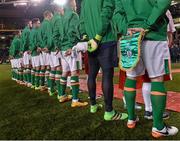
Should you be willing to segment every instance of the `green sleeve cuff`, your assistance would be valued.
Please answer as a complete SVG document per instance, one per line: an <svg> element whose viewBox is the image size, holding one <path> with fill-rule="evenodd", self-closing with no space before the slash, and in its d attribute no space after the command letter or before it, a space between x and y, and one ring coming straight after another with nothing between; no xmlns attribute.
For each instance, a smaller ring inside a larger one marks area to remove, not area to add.
<svg viewBox="0 0 180 141"><path fill-rule="evenodd" d="M96 34L95 38L97 41L101 41L102 40L102 36L97 34Z"/></svg>
<svg viewBox="0 0 180 141"><path fill-rule="evenodd" d="M148 23L146 21L142 26L142 28L146 30L150 29L150 25L146 24Z"/></svg>

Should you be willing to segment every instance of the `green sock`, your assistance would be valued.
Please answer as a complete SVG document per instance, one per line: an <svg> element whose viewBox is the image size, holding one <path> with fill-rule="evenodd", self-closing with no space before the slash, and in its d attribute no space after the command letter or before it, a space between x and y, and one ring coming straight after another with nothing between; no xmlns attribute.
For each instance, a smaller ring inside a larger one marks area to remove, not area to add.
<svg viewBox="0 0 180 141"><path fill-rule="evenodd" d="M27 72L25 68L23 71L23 81L26 82L27 82Z"/></svg>
<svg viewBox="0 0 180 141"><path fill-rule="evenodd" d="M28 83L31 83L31 70L29 69L25 70L27 71L27 79Z"/></svg>
<svg viewBox="0 0 180 141"><path fill-rule="evenodd" d="M17 72L17 80L20 80L20 74L18 69Z"/></svg>
<svg viewBox="0 0 180 141"><path fill-rule="evenodd" d="M60 82L61 88L60 93L61 91L60 96L66 95L65 94L67 82L67 77L61 77Z"/></svg>
<svg viewBox="0 0 180 141"><path fill-rule="evenodd" d="M23 81L23 70L21 68L19 71L19 80L22 81Z"/></svg>
<svg viewBox="0 0 180 141"><path fill-rule="evenodd" d="M15 79L17 79L17 70L15 68L14 71Z"/></svg>
<svg viewBox="0 0 180 141"><path fill-rule="evenodd" d="M155 127L159 130L163 129L164 127L163 119L163 115L166 105L166 98L167 94L165 93L167 93L164 85L164 82L152 82L151 89L151 99L152 103L153 115L153 127Z"/></svg>
<svg viewBox="0 0 180 141"><path fill-rule="evenodd" d="M16 79L19 80L19 73L17 68L15 74L16 72Z"/></svg>
<svg viewBox="0 0 180 141"><path fill-rule="evenodd" d="M40 70L36 70L35 75L35 86L38 87L39 87L40 82L39 84L40 81L40 78L39 73L40 75Z"/></svg>
<svg viewBox="0 0 180 141"><path fill-rule="evenodd" d="M27 83L28 81L28 69L27 68L25 69L26 73L26 77L25 75L26 79L25 77Z"/></svg>
<svg viewBox="0 0 180 141"><path fill-rule="evenodd" d="M61 96L62 96L61 87L60 80L62 72L60 71L56 71L55 79L58 92L58 95Z"/></svg>
<svg viewBox="0 0 180 141"><path fill-rule="evenodd" d="M77 76L71 76L71 84L72 90L73 100L77 100L78 99L79 89L79 77Z"/></svg>
<svg viewBox="0 0 180 141"><path fill-rule="evenodd" d="M34 87L35 83L35 70L34 68L31 72L31 83Z"/></svg>
<svg viewBox="0 0 180 141"><path fill-rule="evenodd" d="M51 71L50 78L50 90L52 93L56 90L54 89L55 83L55 75L56 71Z"/></svg>
<svg viewBox="0 0 180 141"><path fill-rule="evenodd" d="M49 70L46 70L45 75L47 83L48 89L50 86L50 76L49 78L50 73L49 75Z"/></svg>
<svg viewBox="0 0 180 141"><path fill-rule="evenodd" d="M45 70L41 70L40 73L40 80L41 84L39 85L44 86L45 84Z"/></svg>
<svg viewBox="0 0 180 141"><path fill-rule="evenodd" d="M127 78L125 84L124 90L124 94L126 102L128 114L128 119L131 120L135 120L136 116L135 115L135 106L136 90L136 80L132 80Z"/></svg>

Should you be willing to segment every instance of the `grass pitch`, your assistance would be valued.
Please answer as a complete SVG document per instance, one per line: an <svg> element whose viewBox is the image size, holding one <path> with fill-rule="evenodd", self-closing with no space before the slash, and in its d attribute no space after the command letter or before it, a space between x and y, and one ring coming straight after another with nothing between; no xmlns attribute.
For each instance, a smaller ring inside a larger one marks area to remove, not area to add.
<svg viewBox="0 0 180 141"><path fill-rule="evenodd" d="M0 65L0 139L8 140L9 139L17 139L19 140L24 139L28 140L33 139L33 140L40 139L38 140L71 139L78 139L76 140L85 139L99 139L107 140L116 139L120 140L129 139L146 140L153 139L150 134L151 131L152 121L145 120L143 117L143 111L136 112L140 118L140 123L138 124L136 129L131 130L126 128L126 121L108 122L103 121L103 109L96 114L89 114L89 107L74 109L70 107L70 102L63 104L59 103L55 96L50 98L47 93L44 93L32 90L32 89L17 85L10 77L10 67L7 65ZM165 121L168 124L175 125L180 128L180 113L171 112L170 119ZM122 101L118 100L114 100L114 108L119 111L126 112L123 108ZM180 133L173 137L162 138L164 139L171 140L171 139L176 140L180 139ZM80 95L82 100L87 100L87 92ZM99 102L103 103L103 99L100 99Z"/></svg>

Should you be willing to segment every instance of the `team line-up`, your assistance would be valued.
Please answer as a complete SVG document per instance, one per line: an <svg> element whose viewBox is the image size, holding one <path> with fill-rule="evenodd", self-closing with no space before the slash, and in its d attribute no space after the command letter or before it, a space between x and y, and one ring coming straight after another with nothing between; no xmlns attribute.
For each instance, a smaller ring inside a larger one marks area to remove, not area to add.
<svg viewBox="0 0 180 141"><path fill-rule="evenodd" d="M60 103L72 101L71 106L72 108L88 106L88 102L82 101L78 98L79 90L79 71L82 67L82 53L88 52L88 79L87 83L90 100L90 113L94 114L103 108L101 104L96 103L96 78L100 68L102 71L102 89L104 97L105 108L104 116L104 120L108 121L117 120L127 120L127 127L133 129L139 121L139 119L135 112L135 102L137 77L144 75L144 82L143 94L145 105L145 118L149 119L153 119L152 136L156 138L178 134L178 129L173 126L167 126L164 122L167 92L164 85L165 76L170 76L170 55L168 46L172 46L172 36L175 31L171 14L168 10L172 0L82 0L81 7L80 18L76 12L76 4L75 0L68 0L67 4L63 6L55 4L52 5L53 12L46 10L43 15L44 19L41 24L39 18L35 18L26 22L25 30L16 32L9 51L12 69L12 79L21 84L36 90L47 91L51 97L57 92L58 99ZM124 87L124 100L126 104L127 114L118 112L113 109L113 83L114 69L118 64L118 60L122 70L126 72L126 79ZM70 76L71 91L72 95L66 95L67 79Z"/></svg>

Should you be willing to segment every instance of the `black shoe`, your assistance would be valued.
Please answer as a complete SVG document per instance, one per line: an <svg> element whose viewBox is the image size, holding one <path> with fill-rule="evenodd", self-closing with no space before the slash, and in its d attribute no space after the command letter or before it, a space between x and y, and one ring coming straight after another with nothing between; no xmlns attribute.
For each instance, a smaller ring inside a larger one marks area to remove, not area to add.
<svg viewBox="0 0 180 141"><path fill-rule="evenodd" d="M144 117L144 118L149 120L153 119L152 112L146 111L145 110Z"/></svg>
<svg viewBox="0 0 180 141"><path fill-rule="evenodd" d="M168 112L164 112L163 115L163 119L169 119L169 117L170 117Z"/></svg>

